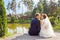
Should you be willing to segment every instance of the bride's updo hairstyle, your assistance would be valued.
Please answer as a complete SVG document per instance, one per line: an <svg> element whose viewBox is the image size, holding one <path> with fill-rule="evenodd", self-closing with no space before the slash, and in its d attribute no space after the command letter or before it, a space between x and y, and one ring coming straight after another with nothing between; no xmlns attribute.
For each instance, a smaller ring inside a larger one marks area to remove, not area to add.
<svg viewBox="0 0 60 40"><path fill-rule="evenodd" d="M46 14L42 14L44 20L46 17L48 16Z"/></svg>

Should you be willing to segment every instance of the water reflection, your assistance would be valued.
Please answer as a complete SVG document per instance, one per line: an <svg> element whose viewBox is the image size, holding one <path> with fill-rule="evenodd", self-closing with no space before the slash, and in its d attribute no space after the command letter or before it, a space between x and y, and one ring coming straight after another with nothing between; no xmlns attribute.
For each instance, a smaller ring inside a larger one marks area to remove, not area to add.
<svg viewBox="0 0 60 40"><path fill-rule="evenodd" d="M8 32L12 34L15 33L28 33L28 30L29 24L23 24L25 25L17 24L9 24L8 27Z"/></svg>
<svg viewBox="0 0 60 40"><path fill-rule="evenodd" d="M8 27L8 32L13 34L14 33L28 33L28 29L24 28L26 27L21 28L23 27L18 27L14 30L13 30L9 28Z"/></svg>

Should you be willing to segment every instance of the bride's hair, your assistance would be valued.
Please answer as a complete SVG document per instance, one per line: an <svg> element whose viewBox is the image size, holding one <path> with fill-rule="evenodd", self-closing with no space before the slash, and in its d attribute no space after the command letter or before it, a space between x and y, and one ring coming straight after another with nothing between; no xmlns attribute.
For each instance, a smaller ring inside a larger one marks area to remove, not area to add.
<svg viewBox="0 0 60 40"><path fill-rule="evenodd" d="M48 16L46 14L42 14L44 20L46 17Z"/></svg>

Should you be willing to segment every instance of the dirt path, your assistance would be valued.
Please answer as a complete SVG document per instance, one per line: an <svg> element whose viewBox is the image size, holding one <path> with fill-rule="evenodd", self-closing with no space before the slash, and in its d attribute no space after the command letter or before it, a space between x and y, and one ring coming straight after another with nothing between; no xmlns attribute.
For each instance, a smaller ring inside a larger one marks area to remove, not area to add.
<svg viewBox="0 0 60 40"><path fill-rule="evenodd" d="M45 38L38 36L30 36L27 34L23 34L21 35L22 34L17 34L11 37L12 36L8 37L4 38L5 39L0 39L1 40L60 40L60 33L56 33L58 32L54 33L56 34L56 37L50 38Z"/></svg>

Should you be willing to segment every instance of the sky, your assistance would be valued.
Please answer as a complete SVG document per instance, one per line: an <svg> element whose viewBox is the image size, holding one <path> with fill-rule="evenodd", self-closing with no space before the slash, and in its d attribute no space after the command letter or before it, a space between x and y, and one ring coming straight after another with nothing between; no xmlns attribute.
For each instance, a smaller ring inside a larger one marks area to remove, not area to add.
<svg viewBox="0 0 60 40"><path fill-rule="evenodd" d="M22 13L22 7L23 7L23 13L27 12L27 7L23 4L21 3L20 9L19 10L17 6L16 11L17 15L18 14ZM5 9L6 8L7 8L8 1L12 2L11 1L13 0L4 0ZM38 0L33 0L34 4L34 6L40 1ZM8 11L7 9L6 11L8 15L10 11L11 15L12 14L12 10ZM16 0L16 3L20 1L22 0ZM47 0L48 4L50 0ZM57 0L54 1L57 2ZM22 5L23 5L23 6L22 6Z"/></svg>
<svg viewBox="0 0 60 40"><path fill-rule="evenodd" d="M27 7L23 4L21 2L21 6L19 10L17 6L16 11L17 15L18 14L22 13L22 4L23 6L23 13L27 12ZM8 1L12 2L11 1L13 0L4 0L4 4L6 9L7 7ZM33 0L34 4L34 6L40 1L38 0ZM8 11L7 9L6 11L8 15L10 11L11 15L12 14L12 10ZM19 1L15 1L18 2L22 0L17 0Z"/></svg>

